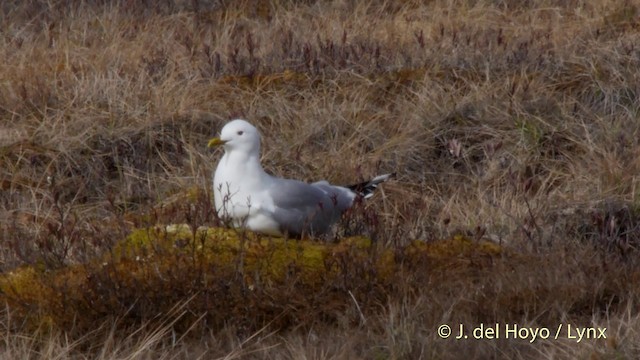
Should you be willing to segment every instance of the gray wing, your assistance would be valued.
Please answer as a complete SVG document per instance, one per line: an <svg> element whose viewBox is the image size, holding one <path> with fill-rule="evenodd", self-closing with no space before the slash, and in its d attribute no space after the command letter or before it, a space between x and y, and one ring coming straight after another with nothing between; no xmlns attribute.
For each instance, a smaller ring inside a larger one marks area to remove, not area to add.
<svg viewBox="0 0 640 360"><path fill-rule="evenodd" d="M299 235L306 233L318 235L327 231L333 223L339 219L343 212L351 206L355 193L348 189L340 187L332 186L325 181L309 184L299 181L287 179L278 179L269 190L275 206L272 216L280 226L282 231L294 235Z"/></svg>

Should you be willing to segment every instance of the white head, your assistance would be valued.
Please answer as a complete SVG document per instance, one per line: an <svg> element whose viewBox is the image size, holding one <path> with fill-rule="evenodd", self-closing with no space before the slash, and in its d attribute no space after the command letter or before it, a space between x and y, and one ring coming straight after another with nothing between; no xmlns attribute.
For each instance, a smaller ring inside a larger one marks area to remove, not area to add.
<svg viewBox="0 0 640 360"><path fill-rule="evenodd" d="M240 119L236 119L226 124L221 130L220 137L211 139L208 144L209 147L223 145L225 152L240 151L249 154L259 154L260 150L260 135L257 129L247 121Z"/></svg>

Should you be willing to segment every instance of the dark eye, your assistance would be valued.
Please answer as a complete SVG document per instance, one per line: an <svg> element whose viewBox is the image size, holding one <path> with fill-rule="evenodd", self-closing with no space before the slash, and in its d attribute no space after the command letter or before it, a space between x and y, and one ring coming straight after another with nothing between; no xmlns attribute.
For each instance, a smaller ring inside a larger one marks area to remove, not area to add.
<svg viewBox="0 0 640 360"><path fill-rule="evenodd" d="M244 131L238 131L237 134L239 135L243 135Z"/></svg>

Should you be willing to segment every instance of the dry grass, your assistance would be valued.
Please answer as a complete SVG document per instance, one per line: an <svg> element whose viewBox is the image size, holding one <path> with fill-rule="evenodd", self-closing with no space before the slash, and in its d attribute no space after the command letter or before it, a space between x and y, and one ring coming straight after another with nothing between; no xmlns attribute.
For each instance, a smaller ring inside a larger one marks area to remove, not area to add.
<svg viewBox="0 0 640 360"><path fill-rule="evenodd" d="M473 240L499 243L505 251L482 261L453 250L451 267L416 267L425 271L405 274L407 286L382 286L373 301L364 293L341 289L326 309L340 309L297 325L280 326L281 314L263 305L278 293L279 305L295 314L306 307L287 302L287 292L313 297L316 290L273 286L254 299L256 307L229 314L227 323L213 325L191 311L200 298L188 291L174 300L174 311L139 319L124 311L105 316L96 331L78 336L75 328L28 328L17 310L8 305L0 317L0 358L48 359L273 358L479 358L638 358L640 299L638 252L640 233L640 101L639 7L631 1L384 1L370 2L246 1L104 2L41 1L3 2L0 9L0 266L1 275L30 266L46 275L74 266L86 266L106 257L134 228L169 223L217 226L209 204L210 176L219 154L206 151L205 143L230 119L243 116L263 132L263 165L274 174L311 181L323 178L336 183L352 183L382 172L397 171L398 179L388 183L359 216L361 227L344 230L368 234L380 249L400 252L415 240L430 243L462 234ZM555 329L560 323L607 328L608 340L467 340L439 339L435 330L441 323L471 327L495 323ZM120 306L137 300L134 292Z"/></svg>

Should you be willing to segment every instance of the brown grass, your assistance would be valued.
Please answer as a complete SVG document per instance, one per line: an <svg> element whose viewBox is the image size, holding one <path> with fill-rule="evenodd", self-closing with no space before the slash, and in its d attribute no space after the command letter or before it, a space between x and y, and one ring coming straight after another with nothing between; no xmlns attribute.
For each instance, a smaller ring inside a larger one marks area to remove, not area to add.
<svg viewBox="0 0 640 360"><path fill-rule="evenodd" d="M375 2L243 1L80 2L4 1L0 7L0 274L4 278L22 269L32 269L48 279L77 265L90 270L100 262L117 261L113 251L135 228L184 222L194 226L219 226L210 208L210 177L220 154L206 151L206 143L230 118L245 117L263 133L263 165L273 174L311 181L323 179L346 185L383 172L397 171L397 179L386 184L341 234L362 233L375 240L375 249L400 253L416 240L430 244L456 266L440 267L425 263L406 273L406 286L381 285L371 300L364 291L343 287L303 323L282 325L282 308L300 316L307 307L294 302L318 297L317 288L270 285L238 313L209 313L224 322L214 324L192 310L201 300L197 286L164 303L159 315L134 317L126 305L146 297L130 288L119 304L122 310L94 320L97 330L79 335L79 327L58 328L44 321L40 330L28 325L4 292L0 296L6 306L0 318L0 358L97 358L101 359L212 358L337 358L567 358L638 358L639 332L640 149L639 7L631 1L379 1ZM435 330L443 323L471 328L483 323L555 328L561 323L582 327L607 327L607 340L479 340L440 339ZM461 250L444 251L455 235L499 244L504 250L480 261ZM149 281L159 281L168 295L182 283L162 283L150 270ZM218 279L243 287L236 270ZM63 314L80 317L84 314L70 306Z"/></svg>

